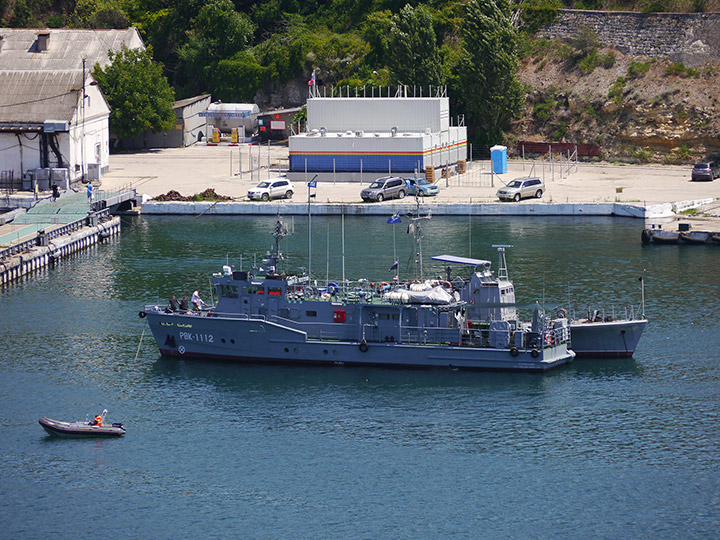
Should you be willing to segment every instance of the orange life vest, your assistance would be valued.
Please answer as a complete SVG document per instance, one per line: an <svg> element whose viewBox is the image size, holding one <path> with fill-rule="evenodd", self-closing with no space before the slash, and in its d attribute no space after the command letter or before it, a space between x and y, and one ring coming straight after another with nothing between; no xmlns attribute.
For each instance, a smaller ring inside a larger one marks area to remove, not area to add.
<svg viewBox="0 0 720 540"><path fill-rule="evenodd" d="M102 427L102 417L100 416L96 416L95 419L95 425L98 426Z"/></svg>

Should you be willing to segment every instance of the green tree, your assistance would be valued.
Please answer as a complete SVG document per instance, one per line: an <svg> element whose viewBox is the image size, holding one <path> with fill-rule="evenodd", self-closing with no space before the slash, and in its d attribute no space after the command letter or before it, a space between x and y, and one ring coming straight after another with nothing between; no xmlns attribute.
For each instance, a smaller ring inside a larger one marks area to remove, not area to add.
<svg viewBox="0 0 720 540"><path fill-rule="evenodd" d="M233 3L229 0L213 0L201 7L188 35L188 41L179 49L178 54L185 83L190 83L191 88L197 91L208 91L208 82L212 77L212 72L221 60L228 59L245 49L249 39L253 34L255 28L247 15L235 11Z"/></svg>
<svg viewBox="0 0 720 540"><path fill-rule="evenodd" d="M124 47L120 52L109 52L110 64L104 69L97 63L94 68L93 74L110 106L110 131L120 137L131 137L136 136L149 129L156 133L169 130L174 126L176 118L173 108L175 94L162 73L162 65L152 61L152 47L146 50L128 49Z"/></svg>
<svg viewBox="0 0 720 540"><path fill-rule="evenodd" d="M123 7L121 0L76 0L74 12L69 16L71 26L78 28L111 29L127 28L129 25L129 19Z"/></svg>
<svg viewBox="0 0 720 540"><path fill-rule="evenodd" d="M389 62L389 45L388 38L391 25L392 15L389 10L370 13L367 17L362 32L362 38L370 45L370 50L363 61L373 70L378 70Z"/></svg>
<svg viewBox="0 0 720 540"><path fill-rule="evenodd" d="M509 127L510 120L518 115L522 109L524 98L524 90L517 76L519 61L517 53L518 37L516 29L512 26L509 15L510 11L507 0L470 0L467 6L467 14L462 31L462 55L459 68L459 77L462 96L471 126L477 129L475 137L476 144L486 147L503 141L503 132Z"/></svg>
<svg viewBox="0 0 720 540"><path fill-rule="evenodd" d="M421 4L414 8L407 3L400 11L392 17L388 52L389 60L388 66L391 70L397 83L409 85L439 85L443 83L442 64L431 17L425 8Z"/></svg>

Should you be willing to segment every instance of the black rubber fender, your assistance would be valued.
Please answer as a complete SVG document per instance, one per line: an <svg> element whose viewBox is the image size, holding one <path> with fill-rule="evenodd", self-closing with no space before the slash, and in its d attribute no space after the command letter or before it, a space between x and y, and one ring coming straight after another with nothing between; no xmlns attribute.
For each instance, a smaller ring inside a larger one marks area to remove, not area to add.
<svg viewBox="0 0 720 540"><path fill-rule="evenodd" d="M514 357L517 357L519 353L517 347L513 347L511 348L510 349L510 355Z"/></svg>
<svg viewBox="0 0 720 540"><path fill-rule="evenodd" d="M359 346L359 350L364 353L368 351L369 348L367 343L364 339L360 344Z"/></svg>
<svg viewBox="0 0 720 540"><path fill-rule="evenodd" d="M138 314L141 319L146 317L146 313L144 311L140 311Z"/></svg>
<svg viewBox="0 0 720 540"><path fill-rule="evenodd" d="M531 354L531 355L533 358L537 358L539 355L539 351L536 349L532 349Z"/></svg>

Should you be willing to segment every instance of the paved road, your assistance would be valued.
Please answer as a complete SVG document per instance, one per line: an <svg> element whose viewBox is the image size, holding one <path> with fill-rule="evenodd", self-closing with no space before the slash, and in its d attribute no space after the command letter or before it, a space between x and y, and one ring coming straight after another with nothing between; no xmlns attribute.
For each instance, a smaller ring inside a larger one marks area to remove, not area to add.
<svg viewBox="0 0 720 540"><path fill-rule="evenodd" d="M268 169L268 147L260 147L260 170L250 174L248 146L209 146L198 144L191 147L156 150L129 154L112 154L110 162L110 171L102 178L102 189L117 189L130 183L141 193L154 197L174 189L184 195L192 195L213 187L218 194L243 200L249 188L261 180L277 176L278 168L287 169L289 149L285 146L270 146L270 173ZM708 182L690 182L690 166L632 166L581 163L569 174L556 164L553 172L539 160L534 162L534 174L544 177L546 184L545 202L625 202L645 205L708 198L720 198L720 181ZM440 194L431 200L437 202L497 202L495 195L501 180L506 182L516 177L530 174L533 163L511 160L509 164L509 172L491 179L488 162L472 162L467 174L439 180ZM339 173L336 182L319 182L316 199L320 202L361 202L359 195L361 184L352 182L342 182ZM297 187L296 199L302 201L307 188L301 183ZM257 160L258 147L254 146L253 157Z"/></svg>

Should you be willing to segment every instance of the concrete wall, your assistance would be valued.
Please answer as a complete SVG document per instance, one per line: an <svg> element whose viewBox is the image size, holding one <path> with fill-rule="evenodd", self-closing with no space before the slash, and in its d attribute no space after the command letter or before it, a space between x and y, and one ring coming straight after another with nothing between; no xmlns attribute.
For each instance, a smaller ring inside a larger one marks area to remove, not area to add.
<svg viewBox="0 0 720 540"><path fill-rule="evenodd" d="M189 146L198 142L200 136L204 137L208 137L206 118L199 116L199 113L206 111L211 102L211 97L208 95L205 99L199 100L181 109L178 115L183 125L183 146Z"/></svg>
<svg viewBox="0 0 720 540"><path fill-rule="evenodd" d="M120 146L124 149L167 148L189 146L198 142L200 134L204 138L208 136L207 118L199 116L200 112L205 112L210 104L210 95L205 98L198 100L188 105L175 107L176 123L171 130L159 133L154 133L149 129L136 137L122 139Z"/></svg>
<svg viewBox="0 0 720 540"><path fill-rule="evenodd" d="M449 98L329 98L313 97L307 101L308 130L325 128L328 132L351 131L363 130L369 132L387 132L396 127L398 132L424 132L428 129L432 132L447 130L449 126Z"/></svg>
<svg viewBox="0 0 720 540"><path fill-rule="evenodd" d="M70 123L70 130L66 132L57 132L54 136L63 159L63 165L70 170L70 180L76 180L82 177L82 164L96 164L103 173L109 169L109 108L98 87L87 84L86 89L87 95L84 114L80 98ZM39 132L20 133L19 140L15 132L0 132L0 171L13 170L15 178L22 178L22 173L41 167L41 145L42 137ZM58 167L58 158L50 148L48 152L49 164L51 168Z"/></svg>
<svg viewBox="0 0 720 540"><path fill-rule="evenodd" d="M598 36L602 43L627 54L664 58L690 66L695 66L720 61L720 13L684 13L680 14L662 13L641 14L643 13L560 10L555 21L547 27L538 32L537 37L552 39L569 39L577 35L578 31L584 27L589 28Z"/></svg>
<svg viewBox="0 0 720 540"><path fill-rule="evenodd" d="M622 203L561 203L557 204L537 203L518 204L496 203L473 204L469 203L427 203L422 205L424 210L432 210L432 215L535 215L556 216L560 215L573 216L616 216L636 218L661 217L656 215L648 216L645 207ZM234 202L147 202L142 205L142 214L234 215L298 215L307 216L308 209L306 204L298 203L276 202L269 203L257 202L240 203ZM314 203L311 210L313 215L372 215L389 216L396 212L406 211L413 206L405 203L361 204L334 204ZM671 210L663 207L661 211Z"/></svg>
<svg viewBox="0 0 720 540"><path fill-rule="evenodd" d="M466 159L467 151L467 135L465 127L452 127L445 131L430 133L399 133L394 137L389 132L354 133L338 132L322 134L306 133L291 137L289 143L290 171L295 172L304 172L306 167L308 171L319 172L352 172L369 171L386 174L424 171L426 166L440 167Z"/></svg>

